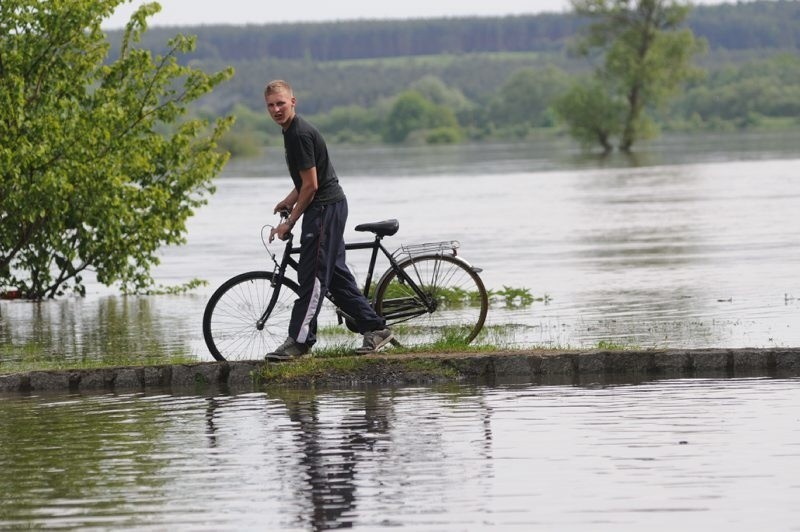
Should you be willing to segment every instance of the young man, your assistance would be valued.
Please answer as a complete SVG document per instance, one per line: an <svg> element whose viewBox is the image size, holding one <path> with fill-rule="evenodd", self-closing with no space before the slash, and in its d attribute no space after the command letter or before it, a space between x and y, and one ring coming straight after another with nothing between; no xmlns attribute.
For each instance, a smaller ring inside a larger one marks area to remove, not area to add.
<svg viewBox="0 0 800 532"><path fill-rule="evenodd" d="M316 340L317 318L326 293L330 292L341 309L355 320L360 333L364 335L363 346L356 351L362 354L376 351L392 340L393 336L382 317L378 316L358 288L354 279L345 262L345 245L343 237L348 211L347 201L329 157L325 142L318 130L295 112L296 102L291 86L282 79L267 83L264 94L268 112L273 120L282 128L287 166L294 185L288 195L275 206L274 212L289 211L289 218L271 231L270 241L277 237L283 241L302 215L300 244L301 248L298 272L299 296L294 305L286 341L274 351L266 355L267 360L287 360L308 353Z"/></svg>

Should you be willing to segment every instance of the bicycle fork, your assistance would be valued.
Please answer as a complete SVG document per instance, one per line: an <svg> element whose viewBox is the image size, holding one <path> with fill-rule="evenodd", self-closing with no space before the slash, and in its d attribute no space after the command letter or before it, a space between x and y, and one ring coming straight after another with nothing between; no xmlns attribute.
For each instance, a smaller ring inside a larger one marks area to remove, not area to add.
<svg viewBox="0 0 800 532"><path fill-rule="evenodd" d="M287 242L284 257L279 266L273 255L273 260L275 263L275 267L273 270L273 274L270 280L270 285L272 289L272 294L265 310L256 322L256 328L259 332L263 330L279 298L281 288L283 285L284 276L289 259L292 243L291 233Z"/></svg>

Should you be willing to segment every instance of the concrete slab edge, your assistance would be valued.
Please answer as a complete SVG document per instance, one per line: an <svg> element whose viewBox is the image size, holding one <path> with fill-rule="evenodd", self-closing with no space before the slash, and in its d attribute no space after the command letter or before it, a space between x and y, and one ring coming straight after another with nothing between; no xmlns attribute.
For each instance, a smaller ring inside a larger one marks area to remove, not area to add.
<svg viewBox="0 0 800 532"><path fill-rule="evenodd" d="M548 377L619 376L648 378L659 377L701 377L705 375L746 376L772 376L793 377L800 376L800 348L740 348L742 349L661 350L520 351L489 353L463 353L420 355L370 355L377 358L396 359L435 359L455 370L461 378L521 378L534 380ZM257 361L201 362L190 364L74 370L35 371L24 373L0 375L0 393L9 394L20 393L102 391L127 392L170 389L201 392L210 389L257 389L262 385L258 375L265 362Z"/></svg>

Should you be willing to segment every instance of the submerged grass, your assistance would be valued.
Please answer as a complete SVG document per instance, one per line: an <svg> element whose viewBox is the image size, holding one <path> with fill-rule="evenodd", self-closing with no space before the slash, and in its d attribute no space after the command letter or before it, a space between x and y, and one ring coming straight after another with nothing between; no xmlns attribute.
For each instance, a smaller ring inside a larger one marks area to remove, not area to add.
<svg viewBox="0 0 800 532"><path fill-rule="evenodd" d="M128 355L80 359L51 356L47 357L35 356L8 356L8 353L0 353L0 375L31 372L32 371L50 371L87 370L126 366L153 366L171 364L189 364L198 362L196 357L184 354L150 356Z"/></svg>
<svg viewBox="0 0 800 532"><path fill-rule="evenodd" d="M632 345L628 345L610 341L601 340L596 344L596 349L603 350L607 350L616 351L623 350L640 349L640 346Z"/></svg>

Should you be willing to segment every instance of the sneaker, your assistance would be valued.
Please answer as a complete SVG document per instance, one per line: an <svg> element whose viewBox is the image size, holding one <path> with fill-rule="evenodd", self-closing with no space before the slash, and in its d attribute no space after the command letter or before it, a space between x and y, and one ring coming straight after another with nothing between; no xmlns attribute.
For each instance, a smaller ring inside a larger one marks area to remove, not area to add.
<svg viewBox="0 0 800 532"><path fill-rule="evenodd" d="M284 361L299 357L309 352L310 348L305 344L298 343L290 337L287 338L282 345L281 345L272 352L268 353L265 357L266 360L275 361Z"/></svg>
<svg viewBox="0 0 800 532"><path fill-rule="evenodd" d="M376 352L394 339L394 337L390 329L386 328L365 333L362 347L356 349L356 354L364 354Z"/></svg>

